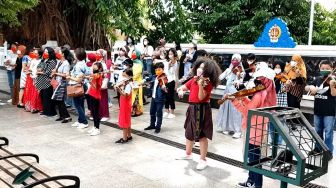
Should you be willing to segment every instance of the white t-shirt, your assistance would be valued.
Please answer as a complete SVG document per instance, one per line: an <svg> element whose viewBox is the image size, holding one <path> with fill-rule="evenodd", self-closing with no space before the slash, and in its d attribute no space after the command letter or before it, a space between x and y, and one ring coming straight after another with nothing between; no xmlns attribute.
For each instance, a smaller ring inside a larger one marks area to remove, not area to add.
<svg viewBox="0 0 336 188"><path fill-rule="evenodd" d="M164 71L166 74L167 75L168 83L175 80L176 76L176 72L177 64L176 62L173 66L169 66L169 62L165 61L164 64Z"/></svg>
<svg viewBox="0 0 336 188"><path fill-rule="evenodd" d="M7 55L6 60L5 58L5 62L9 60L10 61L10 65L15 65L16 63L16 59L17 61L18 55L15 53L14 53L10 50ZM11 66L7 66L6 64L6 69L9 70L14 70L15 68Z"/></svg>
<svg viewBox="0 0 336 188"><path fill-rule="evenodd" d="M131 84L129 82L125 87L124 91L126 94L130 94L132 90Z"/></svg>
<svg viewBox="0 0 336 188"><path fill-rule="evenodd" d="M154 82L153 93L152 94L152 98L155 99L156 93L156 89L158 86L158 82L159 84L157 77Z"/></svg>
<svg viewBox="0 0 336 188"><path fill-rule="evenodd" d="M30 63L30 67L29 68L32 72L31 76L32 78L36 78L37 76L37 68L38 64L42 61L37 59L32 59Z"/></svg>

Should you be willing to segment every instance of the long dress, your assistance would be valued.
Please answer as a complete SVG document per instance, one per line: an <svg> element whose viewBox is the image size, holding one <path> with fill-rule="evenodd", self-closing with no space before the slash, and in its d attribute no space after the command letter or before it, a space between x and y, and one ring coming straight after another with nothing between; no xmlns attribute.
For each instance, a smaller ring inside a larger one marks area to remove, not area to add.
<svg viewBox="0 0 336 188"><path fill-rule="evenodd" d="M217 131L221 132L223 131L227 131L231 132L232 131L236 133L240 133L241 131L242 116L233 105L231 101L230 100L226 100L220 107L216 119ZM233 73L232 74L231 67L224 71L220 77L220 79L225 79L227 80L226 84L226 88L224 91L223 96L228 93L233 93L237 91L237 90L233 84L237 80L237 76Z"/></svg>
<svg viewBox="0 0 336 188"><path fill-rule="evenodd" d="M133 79L135 87L133 88L132 93L132 104L134 104L134 102L137 96L138 96L138 102L142 113L143 111L143 89L141 85L142 79L142 73L143 67L142 63L138 60L135 60L132 68L133 72Z"/></svg>
<svg viewBox="0 0 336 188"><path fill-rule="evenodd" d="M126 96L121 95L120 98L120 103L119 120L119 127L122 128L130 128L131 126L131 120L132 102L132 92L130 95Z"/></svg>

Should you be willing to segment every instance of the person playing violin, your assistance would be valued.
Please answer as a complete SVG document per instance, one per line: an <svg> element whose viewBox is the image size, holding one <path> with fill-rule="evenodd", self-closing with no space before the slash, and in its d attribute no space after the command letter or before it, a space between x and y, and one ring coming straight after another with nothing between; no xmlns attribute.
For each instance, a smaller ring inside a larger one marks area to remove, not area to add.
<svg viewBox="0 0 336 188"><path fill-rule="evenodd" d="M241 115L232 104L231 101L225 101L221 106L220 104L219 112L218 112L216 120L217 132L221 132L226 135L228 135L232 132L233 133L232 137L237 139L241 137L241 125L242 117ZM234 54L232 57L230 66L219 76L220 81L221 80L225 79L226 81L226 87L224 91L223 96L228 93L232 93L237 92L237 87L236 89L235 83L242 83L242 79L239 79L240 74L239 69L242 69L241 56L240 54Z"/></svg>
<svg viewBox="0 0 336 188"><path fill-rule="evenodd" d="M208 139L212 141L213 132L212 111L211 113L210 98L212 89L217 86L219 82L218 78L221 72L219 66L212 60L206 57L199 57L196 61L192 70L194 77L188 81L188 82L177 89L180 97L183 97L184 92L188 90L190 91L189 96L189 102L190 104L187 110L185 124L184 123L186 142L186 153L182 157L177 159L184 160L192 160L192 149L195 141L200 143L200 159L196 169L201 171L207 167L206 157L208 148Z"/></svg>
<svg viewBox="0 0 336 188"><path fill-rule="evenodd" d="M303 60L301 56L296 54L292 56L290 63L286 65L285 70L285 74L288 79L286 82L287 94L287 99L288 107L300 108L300 104L306 84L307 77L306 74L306 68Z"/></svg>
<svg viewBox="0 0 336 188"><path fill-rule="evenodd" d="M274 106L276 105L276 94L274 82L273 80L275 75L274 71L268 67L267 63L263 62L260 62L254 74L255 81L256 85L264 85L265 89L257 91L250 100L247 96L245 97L234 98L231 94L226 94L224 98L227 99L231 99L232 103L235 107L243 116L242 127L243 130L246 130L247 126L247 118L248 110L253 109ZM268 122L264 122L262 118L258 118L255 116L251 118L251 122L256 122L256 125L252 126L251 125L250 134L257 139L255 140L250 139L249 144L249 151L254 150L254 152L250 152L248 156L249 160L253 160L254 161L259 159L261 151L260 144L264 142L262 130L268 127ZM248 187L249 184L251 187L262 188L262 175L253 172L249 172L249 176L247 181L243 183L239 183L239 187Z"/></svg>
<svg viewBox="0 0 336 188"><path fill-rule="evenodd" d="M332 159L332 155L334 147L333 144L333 129L336 124L336 81L332 79L332 67L333 67L331 62L327 60L322 60L319 66L320 68L320 72L321 76L316 78L314 82L314 85L310 85L305 88L310 94L315 96L314 105L314 121L315 129L318 135L322 138L329 149L329 159ZM314 150L310 152L310 155L313 155L321 151L319 146L317 145Z"/></svg>
<svg viewBox="0 0 336 188"><path fill-rule="evenodd" d="M143 130L150 130L155 129L155 133L160 133L161 129L163 114L163 109L165 100L166 92L167 94L167 89L166 85L168 81L166 74L164 72L164 64L161 62L159 62L154 65L155 69L155 73L156 75L153 88L151 104L150 109L150 125Z"/></svg>

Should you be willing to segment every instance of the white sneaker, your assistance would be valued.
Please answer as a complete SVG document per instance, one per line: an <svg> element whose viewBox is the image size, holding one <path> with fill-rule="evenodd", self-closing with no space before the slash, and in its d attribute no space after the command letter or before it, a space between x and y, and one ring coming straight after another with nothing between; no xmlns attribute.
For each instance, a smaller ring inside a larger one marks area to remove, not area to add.
<svg viewBox="0 0 336 188"><path fill-rule="evenodd" d="M109 120L109 118L103 117L102 119L101 117L101 122L105 122Z"/></svg>
<svg viewBox="0 0 336 188"><path fill-rule="evenodd" d="M167 117L168 119L172 119L176 117L174 114L169 113Z"/></svg>
<svg viewBox="0 0 336 188"><path fill-rule="evenodd" d="M167 118L169 114L170 113L164 112L163 114L163 118Z"/></svg>
<svg viewBox="0 0 336 188"><path fill-rule="evenodd" d="M237 133L234 133L232 137L236 139L237 139L241 138L242 134L239 132L235 132Z"/></svg>
<svg viewBox="0 0 336 188"><path fill-rule="evenodd" d="M71 126L74 127L78 127L80 123L78 122L73 123Z"/></svg>
<svg viewBox="0 0 336 188"><path fill-rule="evenodd" d="M229 131L223 131L222 133L225 135L229 135Z"/></svg>
<svg viewBox="0 0 336 188"><path fill-rule="evenodd" d="M196 147L200 147L200 143L198 142L194 142L194 146Z"/></svg>
<svg viewBox="0 0 336 188"><path fill-rule="evenodd" d="M193 158L191 154L190 155L186 155L181 157L176 158L176 160L192 160Z"/></svg>
<svg viewBox="0 0 336 188"><path fill-rule="evenodd" d="M100 129L94 128L94 129L90 134L90 136L95 136L100 134Z"/></svg>
<svg viewBox="0 0 336 188"><path fill-rule="evenodd" d="M83 129L88 127L88 124L84 124L80 123L79 124L77 128L79 129Z"/></svg>
<svg viewBox="0 0 336 188"><path fill-rule="evenodd" d="M11 103L12 101L12 99L10 99L6 101L8 102L6 103Z"/></svg>
<svg viewBox="0 0 336 188"><path fill-rule="evenodd" d="M90 120L93 120L93 117L89 117Z"/></svg>
<svg viewBox="0 0 336 188"><path fill-rule="evenodd" d="M199 163L197 165L196 169L198 170L202 170L206 168L207 166L207 162L204 160L200 159Z"/></svg>
<svg viewBox="0 0 336 188"><path fill-rule="evenodd" d="M90 134L94 131L95 127L92 128L86 132L89 134Z"/></svg>

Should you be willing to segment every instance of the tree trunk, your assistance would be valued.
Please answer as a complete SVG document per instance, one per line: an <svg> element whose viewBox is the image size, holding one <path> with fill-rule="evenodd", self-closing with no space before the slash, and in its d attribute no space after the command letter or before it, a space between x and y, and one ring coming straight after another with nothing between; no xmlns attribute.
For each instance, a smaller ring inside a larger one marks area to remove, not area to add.
<svg viewBox="0 0 336 188"><path fill-rule="evenodd" d="M99 25L93 20L93 16L87 8L83 7L78 7L73 1L63 0L41 0L39 5L32 10L23 12L20 16L22 21L20 26L16 28L4 28L4 33L6 40L13 42L17 41L17 42L25 44L32 47L38 47L44 44L49 40L57 40L59 47L65 44L69 44L72 48L83 47L89 50L94 50L100 48L107 48L109 46L106 34L100 25Z"/></svg>

